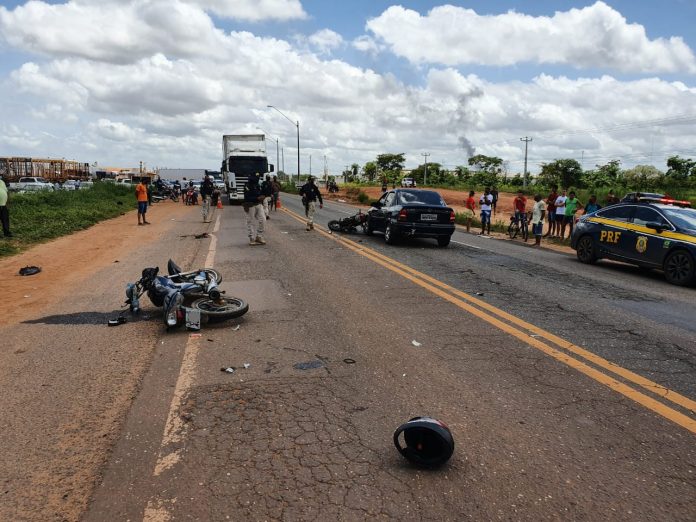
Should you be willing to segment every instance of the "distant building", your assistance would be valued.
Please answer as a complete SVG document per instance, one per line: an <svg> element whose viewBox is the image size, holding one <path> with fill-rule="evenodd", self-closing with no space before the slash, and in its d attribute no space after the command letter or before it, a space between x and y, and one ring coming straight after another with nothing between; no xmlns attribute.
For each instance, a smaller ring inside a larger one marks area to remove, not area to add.
<svg viewBox="0 0 696 522"><path fill-rule="evenodd" d="M157 172L161 179L170 180L177 180L182 181L184 178L188 180L202 180L206 173L206 169L180 169L160 168Z"/></svg>

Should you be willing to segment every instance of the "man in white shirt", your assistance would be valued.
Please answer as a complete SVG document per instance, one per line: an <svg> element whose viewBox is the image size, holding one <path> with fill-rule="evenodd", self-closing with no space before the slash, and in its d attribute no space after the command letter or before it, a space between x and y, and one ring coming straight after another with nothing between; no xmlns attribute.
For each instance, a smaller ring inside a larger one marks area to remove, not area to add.
<svg viewBox="0 0 696 522"><path fill-rule="evenodd" d="M487 226L488 235L490 235L491 219L491 213L493 202L493 197L490 192L490 188L486 186L484 193L480 198L479 202L480 206L480 213L482 228L482 232L478 235L484 235L486 232L486 228Z"/></svg>
<svg viewBox="0 0 696 522"><path fill-rule="evenodd" d="M540 194L536 194L534 197L535 202L532 213L532 231L535 238L535 246L540 246L542 234L543 234L543 225L547 207Z"/></svg>
<svg viewBox="0 0 696 522"><path fill-rule="evenodd" d="M555 202L556 209L555 211L557 218L559 215L561 220L560 223L562 224L564 219L566 203L567 199L567 193L566 189L563 189L560 196L558 196ZM563 233L560 231L560 227L557 227L557 235L554 237L563 237Z"/></svg>

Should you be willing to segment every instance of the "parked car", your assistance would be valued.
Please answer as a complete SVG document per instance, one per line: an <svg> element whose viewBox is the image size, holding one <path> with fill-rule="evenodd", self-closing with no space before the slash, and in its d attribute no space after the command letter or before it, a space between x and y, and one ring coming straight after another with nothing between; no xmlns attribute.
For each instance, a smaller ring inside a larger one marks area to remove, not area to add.
<svg viewBox="0 0 696 522"><path fill-rule="evenodd" d="M417 186L414 178L408 177L401 179L401 187L410 187L414 188Z"/></svg>
<svg viewBox="0 0 696 522"><path fill-rule="evenodd" d="M651 199L644 196L639 201L612 205L580 218L571 236L571 247L576 250L578 259L583 263L592 264L603 258L618 260L647 268L662 269L668 282L677 285L689 285L696 282L696 210L689 208L690 202L663 198Z"/></svg>
<svg viewBox="0 0 696 522"><path fill-rule="evenodd" d="M385 193L379 201L373 202L372 208L368 213L368 218L365 230L366 234L370 235L375 231L383 232L385 240L388 244L392 244L400 237L425 238L432 238L436 239L440 247L445 247L449 244L455 229L455 214L452 208L448 207L439 193L431 190L409 189L396 189Z"/></svg>
<svg viewBox="0 0 696 522"><path fill-rule="evenodd" d="M54 185L42 177L22 177L15 183L11 183L7 186L9 190L18 191L53 190L54 190Z"/></svg>

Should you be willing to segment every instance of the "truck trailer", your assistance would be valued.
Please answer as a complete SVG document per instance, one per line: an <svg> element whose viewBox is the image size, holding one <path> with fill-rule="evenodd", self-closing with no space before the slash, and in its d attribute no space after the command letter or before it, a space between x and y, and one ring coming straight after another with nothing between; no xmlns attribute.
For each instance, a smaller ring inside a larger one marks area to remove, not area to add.
<svg viewBox="0 0 696 522"><path fill-rule="evenodd" d="M274 165L268 163L266 148L265 134L239 135L223 135L222 145L223 157L221 171L230 204L243 201L244 195L244 187L248 180L249 176L256 174L262 176L270 172L274 172Z"/></svg>

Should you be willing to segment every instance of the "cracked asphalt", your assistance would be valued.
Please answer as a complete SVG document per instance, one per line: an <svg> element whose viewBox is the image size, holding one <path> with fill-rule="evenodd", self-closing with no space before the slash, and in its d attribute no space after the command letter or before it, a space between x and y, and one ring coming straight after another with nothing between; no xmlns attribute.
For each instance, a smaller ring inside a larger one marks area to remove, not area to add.
<svg viewBox="0 0 696 522"><path fill-rule="evenodd" d="M267 247L246 247L241 209L226 207L214 265L232 281L227 292L249 298L251 308L236 331L219 325L205 330L196 359L195 374L176 415L185 420L178 441L165 447L178 461L156 475L164 415L153 417L153 403L166 403L158 394L174 385L175 377L163 367L176 367L187 342L187 334L177 334L178 352L157 348L153 364L84 519L177 520L578 520L691 520L695 517L696 463L692 433L391 272L315 232L308 232L285 212L274 213L268 224ZM351 238L468 293L483 293L484 300L693 398L693 324L653 325L652 304L693 309L693 289L675 291L656 277L647 277L648 292L643 298L633 291L640 275L627 267L595 267L596 275L569 256L457 233L458 244L443 250L421 241L387 248L379 236ZM457 445L449 465L435 471L417 470L404 461L392 446L392 432L403 422L416 415L430 415L449 424ZM352 209L331 204L318 214L320 224ZM300 206L288 195L283 202L294 211ZM219 371L228 364L238 369L231 375ZM301 371L297 363L313 363Z"/></svg>

